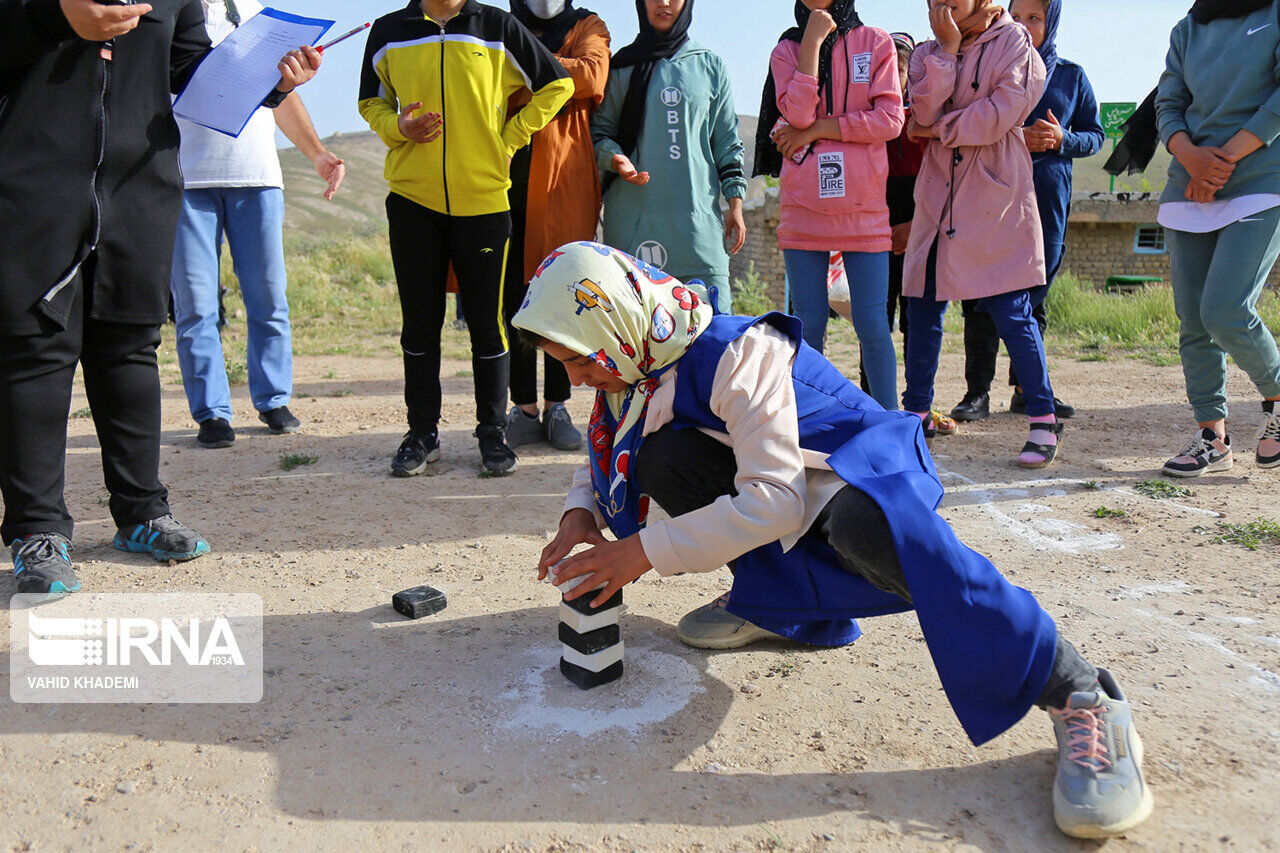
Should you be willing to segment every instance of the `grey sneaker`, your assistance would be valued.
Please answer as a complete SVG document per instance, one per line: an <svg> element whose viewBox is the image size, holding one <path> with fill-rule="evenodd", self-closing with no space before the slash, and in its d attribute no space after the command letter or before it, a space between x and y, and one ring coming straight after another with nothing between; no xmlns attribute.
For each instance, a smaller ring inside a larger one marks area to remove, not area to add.
<svg viewBox="0 0 1280 853"><path fill-rule="evenodd" d="M678 622L677 635L682 642L695 648L714 649L728 649L742 647L761 640L780 637L728 612L725 608L729 597L727 593L686 615Z"/></svg>
<svg viewBox="0 0 1280 853"><path fill-rule="evenodd" d="M508 446L514 448L541 442L543 438L543 427L537 416L530 416L517 406L513 406L508 414L505 433Z"/></svg>
<svg viewBox="0 0 1280 853"><path fill-rule="evenodd" d="M52 596L62 595L78 591L80 587L69 558L70 542L58 533L39 533L15 540L10 544L15 574L19 593L43 593Z"/></svg>
<svg viewBox="0 0 1280 853"><path fill-rule="evenodd" d="M1065 709L1050 709L1058 746L1058 766L1053 795L1055 819L1059 828L1068 835L1081 838L1101 838L1123 833L1136 827L1148 818L1153 808L1153 795L1146 784L1142 769L1143 746L1133 724L1131 708L1111 674L1100 668L1098 679L1103 692L1073 692Z"/></svg>
<svg viewBox="0 0 1280 853"><path fill-rule="evenodd" d="M128 529L119 528L113 539L113 544L118 550L149 554L159 561L182 561L191 560L210 552L210 547L198 532L180 523L171 515L165 515Z"/></svg>
<svg viewBox="0 0 1280 853"><path fill-rule="evenodd" d="M542 423L547 441L557 450L566 451L578 450L582 445L582 436L579 430L574 426L571 417L563 403L555 403L544 413Z"/></svg>

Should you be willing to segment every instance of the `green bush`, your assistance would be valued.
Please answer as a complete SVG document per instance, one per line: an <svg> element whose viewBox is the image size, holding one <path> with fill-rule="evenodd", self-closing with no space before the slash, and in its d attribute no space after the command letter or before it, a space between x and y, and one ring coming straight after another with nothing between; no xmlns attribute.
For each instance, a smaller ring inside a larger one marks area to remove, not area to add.
<svg viewBox="0 0 1280 853"><path fill-rule="evenodd" d="M745 278L735 279L732 284L733 308L734 312L741 315L758 316L776 309L768 297L766 284L756 272L752 262Z"/></svg>

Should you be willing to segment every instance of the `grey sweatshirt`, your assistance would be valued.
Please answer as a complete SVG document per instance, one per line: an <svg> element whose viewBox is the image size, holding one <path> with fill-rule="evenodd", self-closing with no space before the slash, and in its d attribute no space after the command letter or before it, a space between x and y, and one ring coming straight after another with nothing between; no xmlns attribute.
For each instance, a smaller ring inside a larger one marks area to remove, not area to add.
<svg viewBox="0 0 1280 853"><path fill-rule="evenodd" d="M1280 146L1272 145L1280 135L1280 9L1277 1L1242 18L1222 18L1207 24L1197 24L1189 15L1175 26L1156 102L1159 135L1166 146L1177 132L1186 131L1196 145L1222 146L1243 128L1262 140L1265 146L1239 162L1233 176L1216 198L1223 199L1258 193L1280 193ZM1184 201L1189 175L1183 166L1174 160L1162 202Z"/></svg>

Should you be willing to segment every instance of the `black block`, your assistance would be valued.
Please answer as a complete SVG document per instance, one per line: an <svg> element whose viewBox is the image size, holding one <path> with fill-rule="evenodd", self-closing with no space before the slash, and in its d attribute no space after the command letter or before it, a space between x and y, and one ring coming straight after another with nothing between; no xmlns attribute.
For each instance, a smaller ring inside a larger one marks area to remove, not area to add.
<svg viewBox="0 0 1280 853"><path fill-rule="evenodd" d="M571 600L565 600L565 604L580 613L589 615L621 605L622 601L622 594L621 589L612 596L599 608L594 608L589 605L600 592L596 590L587 593L578 598Z"/></svg>
<svg viewBox="0 0 1280 853"><path fill-rule="evenodd" d="M447 605L447 599L443 592L430 586L420 586L399 592L393 596L393 606L396 611L411 619L417 619L437 613L445 609Z"/></svg>
<svg viewBox="0 0 1280 853"><path fill-rule="evenodd" d="M581 689L586 690L620 679L623 673L623 661L619 661L598 673L592 672L567 661L562 658L560 662L560 670L566 678Z"/></svg>
<svg viewBox="0 0 1280 853"><path fill-rule="evenodd" d="M592 631L580 634L562 622L559 626L559 639L564 644L584 655L591 655L616 645L621 642L619 625L611 625Z"/></svg>

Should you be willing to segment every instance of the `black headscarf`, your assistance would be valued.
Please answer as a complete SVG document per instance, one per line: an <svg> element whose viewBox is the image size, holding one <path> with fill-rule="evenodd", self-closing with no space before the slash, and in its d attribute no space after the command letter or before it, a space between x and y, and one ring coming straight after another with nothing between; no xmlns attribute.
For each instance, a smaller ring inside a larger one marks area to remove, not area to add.
<svg viewBox="0 0 1280 853"><path fill-rule="evenodd" d="M510 12L529 30L541 32L540 41L551 53L558 53L563 46L568 34L579 21L594 14L590 10L573 8L573 0L567 0L565 7L560 13L548 20L535 16L525 0L510 0Z"/></svg>
<svg viewBox="0 0 1280 853"><path fill-rule="evenodd" d="M1155 103L1159 88L1151 92L1123 127L1125 132L1112 155L1104 165L1104 170L1116 177L1126 172L1131 175L1143 173L1154 156L1159 140ZM1271 5L1272 0L1196 0L1189 14L1197 24L1204 25L1221 18L1240 18Z"/></svg>
<svg viewBox="0 0 1280 853"><path fill-rule="evenodd" d="M692 19L694 0L687 0L669 33L659 33L649 21L644 0L635 0L639 23L639 33L634 41L614 54L611 61L611 69L634 67L623 103L614 140L628 157L633 155L643 123L648 88L658 61L673 57L689 41L688 32ZM618 176L615 172L605 174L603 189L607 190Z"/></svg>
<svg viewBox="0 0 1280 853"><path fill-rule="evenodd" d="M1196 0L1189 13L1198 24L1206 24L1221 18L1235 18L1244 17L1260 9L1271 5L1272 0Z"/></svg>
<svg viewBox="0 0 1280 853"><path fill-rule="evenodd" d="M770 135L781 113L777 105L776 86L770 69L764 84L757 133L753 175L779 176L783 164L782 157ZM827 115L834 114L833 53L837 41L851 30L863 26L855 7L855 0L835 0L827 10L837 24L836 29L824 40L819 52L819 93L825 97ZM779 40L801 42L811 14L809 8L797 0L794 11L796 26L785 31Z"/></svg>

